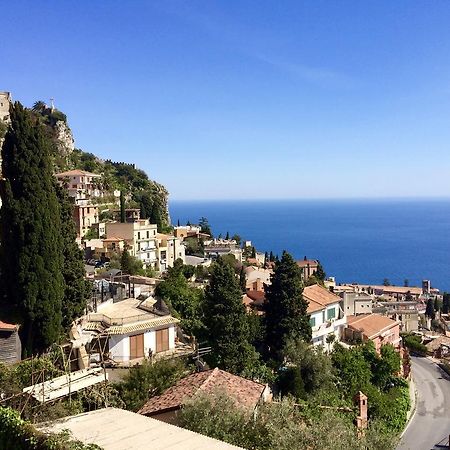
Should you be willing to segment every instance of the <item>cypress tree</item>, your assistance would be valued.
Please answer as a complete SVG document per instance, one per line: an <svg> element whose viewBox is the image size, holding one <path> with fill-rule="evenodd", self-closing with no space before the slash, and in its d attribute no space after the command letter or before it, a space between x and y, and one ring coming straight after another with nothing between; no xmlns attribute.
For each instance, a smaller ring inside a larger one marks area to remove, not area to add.
<svg viewBox="0 0 450 450"><path fill-rule="evenodd" d="M248 363L255 361L255 351L249 342L249 329L244 306L242 300L242 294L237 277L235 275L233 268L219 256L213 268L210 283L205 292L204 317L204 323L208 331L209 336L208 340L212 348L211 357L213 364L238 375L248 368Z"/></svg>
<svg viewBox="0 0 450 450"><path fill-rule="evenodd" d="M73 320L82 315L86 306L86 301L90 292L90 288L89 284L85 279L85 271L82 251L79 248L76 242L76 230L72 214L73 210L73 206L70 202L66 191L57 185L56 190L60 204L61 216L61 231L63 243L62 247L64 263L62 269L65 285L64 296L64 300L62 304L62 323L65 330L69 327Z"/></svg>
<svg viewBox="0 0 450 450"><path fill-rule="evenodd" d="M2 275L2 295L0 300L1 308L5 316L21 324L20 332L25 355L42 352L59 338L62 318L61 305L64 292L64 282L62 274L62 241L60 227L60 208L55 189L50 156L50 144L41 125L19 102L10 108L11 123L2 150L3 157L2 168L4 178L1 182L2 207L0 211L1 232L1 251L0 264Z"/></svg>
<svg viewBox="0 0 450 450"><path fill-rule="evenodd" d="M122 189L120 192L120 221L121 223L125 223L126 221L125 204L125 200L124 195Z"/></svg>
<svg viewBox="0 0 450 450"><path fill-rule="evenodd" d="M300 269L290 254L284 251L281 260L276 261L274 272L271 276L271 284L265 286L266 300L265 306L266 336L266 341L269 351L269 356L277 360L281 360L282 356L281 351L289 338L299 338L309 342L311 339L311 328L307 312L308 302L302 297L303 287L301 282Z"/></svg>

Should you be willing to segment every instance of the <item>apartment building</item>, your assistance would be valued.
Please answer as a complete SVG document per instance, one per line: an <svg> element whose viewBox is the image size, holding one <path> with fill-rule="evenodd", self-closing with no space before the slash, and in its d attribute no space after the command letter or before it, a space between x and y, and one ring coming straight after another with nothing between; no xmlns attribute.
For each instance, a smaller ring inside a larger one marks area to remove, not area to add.
<svg viewBox="0 0 450 450"><path fill-rule="evenodd" d="M157 255L157 224L151 224L148 219L140 219L133 222L122 223L118 222L106 223L106 234L107 238L121 238L126 242L128 250L130 254L141 260L144 266L157 268L157 264L158 260Z"/></svg>

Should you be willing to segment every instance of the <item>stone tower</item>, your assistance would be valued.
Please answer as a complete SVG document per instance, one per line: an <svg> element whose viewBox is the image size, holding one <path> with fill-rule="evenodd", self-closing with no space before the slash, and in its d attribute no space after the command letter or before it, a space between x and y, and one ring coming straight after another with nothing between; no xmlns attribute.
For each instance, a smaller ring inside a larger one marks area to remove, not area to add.
<svg viewBox="0 0 450 450"><path fill-rule="evenodd" d="M6 128L10 121L10 115L9 111L10 105L12 101L11 94L8 92L0 92L0 150L1 150L4 141L4 137L6 130ZM1 170L2 156L0 152L0 179L1 177Z"/></svg>

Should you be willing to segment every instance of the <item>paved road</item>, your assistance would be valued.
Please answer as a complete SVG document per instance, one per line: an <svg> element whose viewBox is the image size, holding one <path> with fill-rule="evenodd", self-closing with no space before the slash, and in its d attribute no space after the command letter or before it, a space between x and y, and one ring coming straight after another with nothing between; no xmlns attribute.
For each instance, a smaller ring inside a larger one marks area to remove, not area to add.
<svg viewBox="0 0 450 450"><path fill-rule="evenodd" d="M448 448L448 437L450 433L450 378L437 367L433 362L426 358L412 357L412 371L418 396L417 401L416 411L399 444L397 450L424 450Z"/></svg>

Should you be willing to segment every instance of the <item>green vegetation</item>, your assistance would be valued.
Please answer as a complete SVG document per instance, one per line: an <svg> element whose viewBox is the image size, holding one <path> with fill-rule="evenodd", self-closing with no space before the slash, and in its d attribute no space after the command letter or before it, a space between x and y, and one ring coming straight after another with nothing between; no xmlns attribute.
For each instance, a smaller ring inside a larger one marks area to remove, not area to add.
<svg viewBox="0 0 450 450"><path fill-rule="evenodd" d="M137 411L146 403L149 398L160 394L183 377L188 375L192 371L191 367L187 366L185 360L179 359L163 360L157 361L153 363L149 361L144 361L142 365L131 368L122 382L116 384L115 387L128 410Z"/></svg>
<svg viewBox="0 0 450 450"><path fill-rule="evenodd" d="M250 333L246 314L242 299L242 295L238 280L232 267L225 261L219 257L212 268L211 281L205 292L204 313L204 323L207 333L207 339L212 349L208 361L213 365L236 374L246 373L250 377L261 369L258 355L253 346L249 343Z"/></svg>
<svg viewBox="0 0 450 450"><path fill-rule="evenodd" d="M10 408L0 408L0 450L91 450L102 449L94 444L84 444L79 441L72 440L68 432L48 435L36 430L30 423L22 420L18 412Z"/></svg>
<svg viewBox="0 0 450 450"><path fill-rule="evenodd" d="M410 352L425 356L427 353L427 348L422 342L421 336L413 334L407 333L402 333L401 335L403 342L404 345Z"/></svg>
<svg viewBox="0 0 450 450"><path fill-rule="evenodd" d="M180 318L182 329L189 335L199 337L205 333L204 326L202 319L202 306L204 294L203 291L190 285L188 280L194 273L195 269L191 266L183 266L182 260L176 260L173 267L169 268L163 281L157 285L155 293L157 297L162 299L167 305L174 316Z"/></svg>
<svg viewBox="0 0 450 450"><path fill-rule="evenodd" d="M31 113L22 107L21 103L16 103L11 109L11 125L6 135L3 147L3 177L1 187L2 205L0 218L1 222L1 253L2 293L0 301L0 307L4 317L8 320L22 324L21 335L24 353L28 355L41 352L59 339L62 320L62 302L64 295L63 263L61 225L61 209L57 197L51 164L49 144L41 125L35 122Z"/></svg>
<svg viewBox="0 0 450 450"><path fill-rule="evenodd" d="M266 296L267 302L265 306L266 316L265 315L266 327L266 342L269 352L271 358L278 361L282 360L281 351L286 344L288 339L293 338L301 338L307 342L311 341L311 328L307 311L308 304L302 297L303 288L300 275L300 269L295 262L291 255L284 251L281 260L276 262L274 272L271 278L271 285L266 286Z"/></svg>
<svg viewBox="0 0 450 450"><path fill-rule="evenodd" d="M188 402L182 410L181 415L182 425L190 430L204 434L244 448L266 450L276 449L283 450L288 450L305 448L313 450L331 449L344 450L374 449L381 450L391 450L395 444L395 436L387 430L383 424L378 421L372 421L363 437L357 438L356 429L352 421L354 415L350 413L344 413L332 410L323 410L300 407L287 397L280 402L266 404L258 409L258 414L253 416L238 408L233 401L223 393L219 392L214 395L198 395Z"/></svg>

